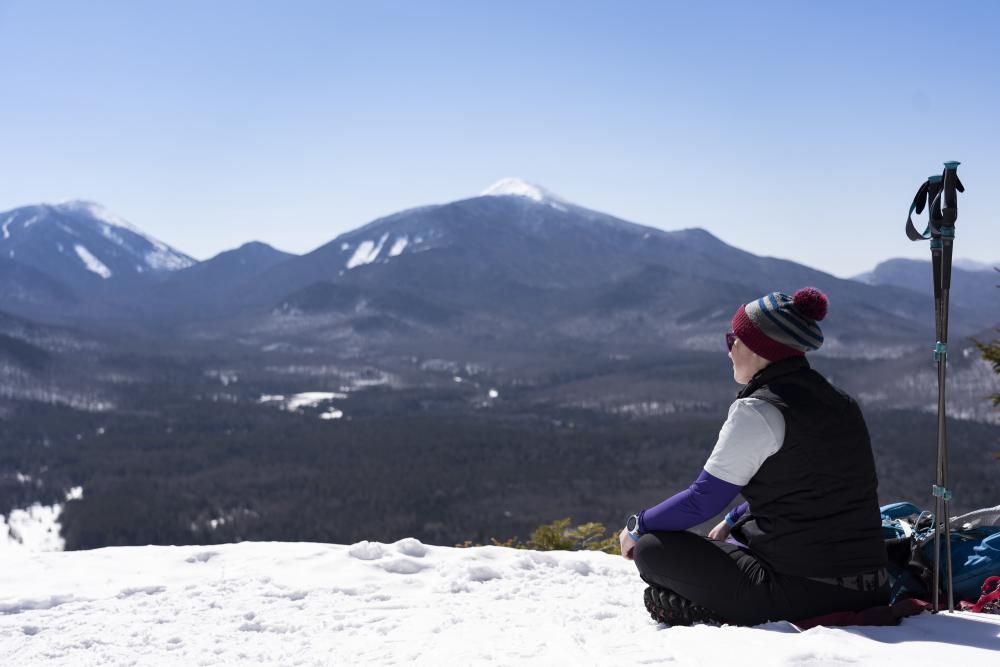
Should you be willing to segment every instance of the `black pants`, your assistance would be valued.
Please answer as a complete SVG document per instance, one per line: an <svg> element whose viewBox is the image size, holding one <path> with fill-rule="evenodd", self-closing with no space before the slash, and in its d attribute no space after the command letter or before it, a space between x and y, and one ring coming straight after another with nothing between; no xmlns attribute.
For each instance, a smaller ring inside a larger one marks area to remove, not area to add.
<svg viewBox="0 0 1000 667"><path fill-rule="evenodd" d="M744 547L708 539L687 531L656 531L642 536L634 549L633 557L642 579L652 585L670 589L694 603L708 608L723 616L730 624L751 625L780 620L798 621L834 612L857 611L889 603L889 584L875 591L861 591L774 572L756 558L754 554Z"/></svg>

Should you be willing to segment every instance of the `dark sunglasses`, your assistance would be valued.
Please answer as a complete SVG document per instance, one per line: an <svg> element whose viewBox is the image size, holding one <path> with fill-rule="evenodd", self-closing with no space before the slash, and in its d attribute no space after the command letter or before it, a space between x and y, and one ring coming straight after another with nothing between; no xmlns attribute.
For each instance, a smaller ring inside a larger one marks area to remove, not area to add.
<svg viewBox="0 0 1000 667"><path fill-rule="evenodd" d="M729 351L731 351L735 342L737 338L734 332L730 331L725 334L727 347Z"/></svg>

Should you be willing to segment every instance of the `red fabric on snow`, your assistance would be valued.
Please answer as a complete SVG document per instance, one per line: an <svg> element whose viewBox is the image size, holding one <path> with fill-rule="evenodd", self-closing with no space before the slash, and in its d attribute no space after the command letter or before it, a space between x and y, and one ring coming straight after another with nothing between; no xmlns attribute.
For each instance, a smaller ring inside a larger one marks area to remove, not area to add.
<svg viewBox="0 0 1000 667"><path fill-rule="evenodd" d="M919 614L926 610L932 610L932 604L926 601L913 598L899 601L892 605L883 605L856 612L837 612L793 623L803 629L807 629L818 626L875 626L898 625L902 618Z"/></svg>

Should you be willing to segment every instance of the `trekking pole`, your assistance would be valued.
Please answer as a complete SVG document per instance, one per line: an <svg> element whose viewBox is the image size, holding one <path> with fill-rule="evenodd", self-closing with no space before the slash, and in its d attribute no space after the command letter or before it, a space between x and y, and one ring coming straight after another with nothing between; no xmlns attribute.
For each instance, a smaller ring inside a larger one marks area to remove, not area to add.
<svg viewBox="0 0 1000 667"><path fill-rule="evenodd" d="M964 192L964 188L956 176L957 162L947 162L943 174L930 176L920 187L911 205L906 225L906 235L913 241L930 239L935 310L935 331L936 341L934 356L938 366L938 427L935 484L931 487L935 500L933 543L934 554L933 597L933 610L936 614L940 609L939 599L940 565L940 533L942 516L944 524L947 566L949 611L953 611L953 583L950 544L950 525L948 519L948 502L952 495L947 486L947 445L945 395L948 315L954 223L957 219L957 198L955 191ZM912 224L912 213L922 213L925 204L928 208L928 226L921 234ZM943 210L941 199L941 192L945 191Z"/></svg>
<svg viewBox="0 0 1000 667"><path fill-rule="evenodd" d="M957 174L958 162L946 162L939 191L933 197L928 192L931 203L929 215L937 217L937 239L932 238L932 261L936 269L935 284L940 286L936 300L938 338L935 348L935 356L938 366L938 411L937 480L932 490L938 511L935 515L936 523L943 521L947 578L948 612L954 612L953 577L950 536L949 505L952 493L948 486L947 439L945 402L949 307L953 245L957 215L957 192L965 192ZM938 603L940 562L939 539L939 530L935 530L934 595L934 612L941 610Z"/></svg>
<svg viewBox="0 0 1000 667"><path fill-rule="evenodd" d="M945 408L945 380L943 376L946 358L946 348L942 346L944 322L943 315L945 307L942 294L942 243L941 226L943 219L940 196L943 180L941 175L935 175L928 178L928 229L931 237L930 242L935 313L935 341L934 358L937 365L938 377L938 426L936 440L935 481L931 491L934 497L933 562L933 590L932 595L933 613L940 612L939 592L940 588L941 518L947 523L947 513L944 507L944 499L947 491L942 479L942 441L946 435L943 415Z"/></svg>

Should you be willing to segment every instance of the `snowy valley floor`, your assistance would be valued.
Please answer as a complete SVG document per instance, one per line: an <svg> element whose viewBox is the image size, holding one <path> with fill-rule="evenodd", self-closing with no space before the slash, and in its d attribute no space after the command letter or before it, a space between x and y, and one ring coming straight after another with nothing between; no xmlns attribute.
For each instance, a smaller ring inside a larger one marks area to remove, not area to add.
<svg viewBox="0 0 1000 667"><path fill-rule="evenodd" d="M1000 656L1000 617L973 614L923 615L905 620L899 627L797 629L785 623L750 628L722 627L666 628L651 621L640 603L644 586L631 563L616 556L593 552L535 552L496 547L457 548L429 546L409 538L392 544L244 543L212 546L122 547L63 553L0 552L0 665L374 665L411 663L431 665L503 664L605 665L641 663L775 665L890 664L923 665L996 664Z"/></svg>

